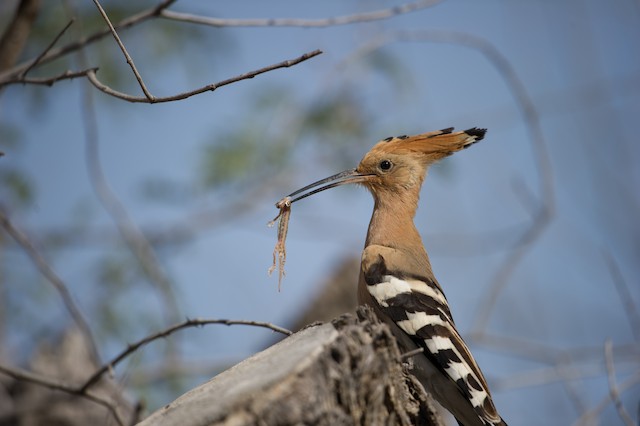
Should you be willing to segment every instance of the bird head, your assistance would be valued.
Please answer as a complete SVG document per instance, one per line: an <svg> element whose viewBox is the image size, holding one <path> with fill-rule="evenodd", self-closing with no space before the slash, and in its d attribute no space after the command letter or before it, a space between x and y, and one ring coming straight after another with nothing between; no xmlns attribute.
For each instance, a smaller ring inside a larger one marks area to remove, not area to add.
<svg viewBox="0 0 640 426"><path fill-rule="evenodd" d="M453 127L441 130L412 136L389 137L377 143L363 158L355 169L345 171L313 183L292 193L288 196L290 202L294 202L319 192L338 186L351 183L362 184L370 190L377 200L385 194L402 194L413 191L417 194L424 179L428 167L439 160L467 147L483 139L487 129L472 128L461 132L453 132Z"/></svg>

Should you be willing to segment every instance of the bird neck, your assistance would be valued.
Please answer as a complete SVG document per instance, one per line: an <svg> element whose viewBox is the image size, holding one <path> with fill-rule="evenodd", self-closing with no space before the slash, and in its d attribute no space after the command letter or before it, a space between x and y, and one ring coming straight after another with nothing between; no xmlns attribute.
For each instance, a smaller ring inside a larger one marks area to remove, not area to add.
<svg viewBox="0 0 640 426"><path fill-rule="evenodd" d="M365 246L378 245L400 250L418 264L431 267L419 233L413 221L417 208L418 194L401 194L395 193L393 194L374 194L375 204L368 230Z"/></svg>

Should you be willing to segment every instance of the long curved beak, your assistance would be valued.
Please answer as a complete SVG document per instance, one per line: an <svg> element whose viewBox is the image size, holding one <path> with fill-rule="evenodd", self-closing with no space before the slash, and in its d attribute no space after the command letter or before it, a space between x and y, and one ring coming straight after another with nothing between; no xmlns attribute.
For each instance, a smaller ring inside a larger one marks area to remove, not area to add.
<svg viewBox="0 0 640 426"><path fill-rule="evenodd" d="M369 179L370 175L365 175L361 174L355 169L351 169L336 174L313 183L295 191L286 197L290 203L295 202L315 194L341 185L355 183L362 183Z"/></svg>

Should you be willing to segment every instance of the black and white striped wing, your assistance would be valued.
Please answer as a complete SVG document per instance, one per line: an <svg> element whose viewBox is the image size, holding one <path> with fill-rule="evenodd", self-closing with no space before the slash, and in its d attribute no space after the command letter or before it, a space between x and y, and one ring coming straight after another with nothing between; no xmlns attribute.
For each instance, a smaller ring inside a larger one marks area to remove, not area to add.
<svg viewBox="0 0 640 426"><path fill-rule="evenodd" d="M487 425L503 424L491 399L486 381L468 348L456 329L445 297L438 283L425 277L409 276L393 271L386 271L382 259L364 276L368 291L379 306L380 310L386 315L420 347L436 368L451 379L462 394L472 405L479 418Z"/></svg>

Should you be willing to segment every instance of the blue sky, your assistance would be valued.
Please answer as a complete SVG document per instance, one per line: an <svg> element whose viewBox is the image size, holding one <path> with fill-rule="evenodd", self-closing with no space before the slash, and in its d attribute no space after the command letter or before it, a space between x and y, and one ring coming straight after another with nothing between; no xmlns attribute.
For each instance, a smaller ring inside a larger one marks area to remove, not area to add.
<svg viewBox="0 0 640 426"><path fill-rule="evenodd" d="M452 126L489 128L486 140L431 170L423 190L416 222L462 333L475 329L478 307L517 238L531 221L530 204L540 197L540 178L530 134L506 80L480 51L461 45L430 42L436 31L466 33L485 40L509 61L536 109L550 160L555 208L551 221L516 266L495 306L488 331L562 351L587 347L585 359L575 358L567 368L599 372L570 382L521 387L513 377L548 367L484 343L471 344L490 382L495 384L495 399L504 416L512 425L571 424L608 394L601 347L607 337L620 349L619 381L626 380L637 367L638 348L606 260L614 259L635 303L640 303L638 225L640 177L636 125L640 112L640 4L632 0L607 2L573 0L564 2L451 1L385 21L321 29L299 28L201 28L208 43L227 45L223 53L212 54L186 46L157 68L138 66L153 94L167 95L213 82L320 48L325 54L291 68L277 71L180 102L156 105L130 104L92 90L97 112L101 159L107 179L137 224L147 227L179 220L200 207L214 208L243 194L209 193L182 207L150 203L140 195L140 183L153 176L184 182L194 178L203 145L229 129L252 121L251 99L269 87L285 87L304 103L316 101L329 93L353 87L372 114L367 140L348 140L347 158L336 159L320 145L299 154L298 160L280 171L281 177L252 200L249 210L204 231L186 246L159 254L174 282L184 316L253 319L282 324L295 315L318 283L343 258L360 254L372 205L370 197L362 188L340 188L295 204L289 231L287 269L282 292L277 292L277 278L267 276L276 232L264 225L277 213L272 203L291 191L356 163L377 140L393 134L412 134ZM17 85L6 89L0 101L0 120L18 128L22 147L3 158L27 170L37 191L34 204L12 219L31 231L67 226L87 210L90 226L113 228L110 220L97 202L87 178L80 98L87 82L76 80L34 90L47 100L45 106L35 109L31 91ZM319 18L389 7L392 2L215 2L178 1L173 10L222 17L292 17ZM266 340L265 331L212 328L187 332L181 340L187 359L199 360L245 358ZM96 292L92 261L104 248L91 246L57 252L51 260L83 308L89 310ZM371 53L361 53L377 37L401 31L427 38L423 41L386 43L380 48L406 72L407 90L400 90L365 64ZM134 58L148 56L153 21L122 34ZM294 131L301 112L288 110L284 100L263 132L277 135L286 124ZM638 385L623 395L628 409L635 414L640 393ZM137 291L131 306L157 304L147 292ZM8 291L29 304L18 282L8 282ZM620 424L613 408L606 409L601 423ZM113 44L113 66L127 66ZM24 263L13 277L36 275ZM50 308L53 319L68 321L62 309ZM572 402L571 392L579 393L579 403ZM22 258L14 252L4 262ZM29 341L28 333L17 341Z"/></svg>

